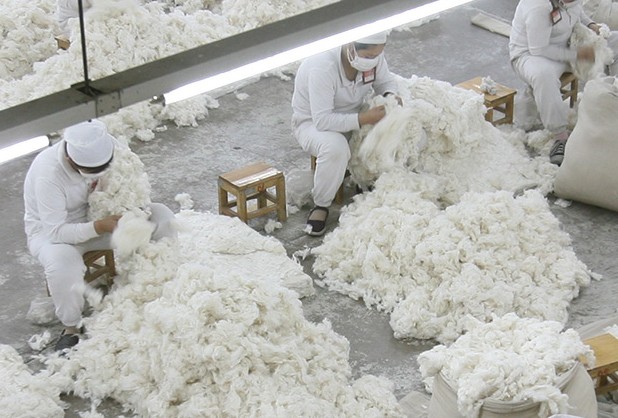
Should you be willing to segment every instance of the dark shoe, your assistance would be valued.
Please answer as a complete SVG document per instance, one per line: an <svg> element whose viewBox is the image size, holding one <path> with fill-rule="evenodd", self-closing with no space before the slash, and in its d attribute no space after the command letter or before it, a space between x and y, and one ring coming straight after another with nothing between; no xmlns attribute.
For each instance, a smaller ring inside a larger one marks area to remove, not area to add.
<svg viewBox="0 0 618 418"><path fill-rule="evenodd" d="M562 164L564 157L564 153L566 141L562 140L556 140L552 146L549 156L550 158L550 162L559 166Z"/></svg>
<svg viewBox="0 0 618 418"><path fill-rule="evenodd" d="M326 227L326 222L329 213L329 209L325 207L315 206L310 212L308 218L310 218L313 213L318 210L323 211L326 213L324 220L317 220L307 219L307 228L306 230L308 235L315 236L320 236L324 234Z"/></svg>
<svg viewBox="0 0 618 418"><path fill-rule="evenodd" d="M79 340L78 334L65 334L65 330L63 330L59 339L56 343L55 347L55 351L62 351L70 348L78 344Z"/></svg>

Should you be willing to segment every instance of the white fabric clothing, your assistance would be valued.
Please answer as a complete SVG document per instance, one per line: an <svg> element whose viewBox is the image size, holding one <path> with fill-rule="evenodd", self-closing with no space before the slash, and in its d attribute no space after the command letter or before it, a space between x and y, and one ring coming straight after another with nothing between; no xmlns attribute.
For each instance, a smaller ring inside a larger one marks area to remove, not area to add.
<svg viewBox="0 0 618 418"><path fill-rule="evenodd" d="M70 32L67 26L69 19L79 17L79 7L78 0L57 0L56 11L56 15L57 19L61 32L61 34L67 38L70 36ZM83 0L82 4L84 12L91 7L90 0Z"/></svg>
<svg viewBox="0 0 618 418"><path fill-rule="evenodd" d="M542 121L544 128L556 133L565 131L567 126L568 108L562 101L559 78L562 73L570 70L577 56L577 50L569 48L569 40L576 24L580 23L586 26L593 22L583 11L581 0L565 3L560 0L556 1L560 15L560 21L552 25L551 13L553 8L551 0L521 0L516 9L512 24L509 45L509 52L513 69L520 79L526 83L528 87L523 96L527 96L531 92ZM608 46L618 53L618 33L612 33L608 41ZM610 71L614 68L610 65ZM524 101L530 98L524 97Z"/></svg>
<svg viewBox="0 0 618 418"><path fill-rule="evenodd" d="M88 197L97 185L94 181L85 179L69 165L65 152L64 140L41 152L34 160L26 176L24 187L25 214L24 219L29 251L38 259L44 269L45 275L58 318L66 327L79 325L84 304L83 287L83 277L86 269L81 256L87 251L111 248L111 234L98 235L94 227L94 222L87 220L88 204ZM151 203L150 207L152 215L150 220L157 225L153 237L174 236L173 222L174 214L162 204Z"/></svg>
<svg viewBox="0 0 618 418"><path fill-rule="evenodd" d="M379 57L378 65L375 70L375 80L367 83L363 82L363 74L359 72L355 80L347 80L341 59L341 53L344 46L308 58L302 62L297 72L292 100L292 128L295 136L302 148L318 159L314 178L313 196L315 205L329 207L344 177L350 155L348 143L350 132L360 128L358 116L365 99L373 90L376 94L395 93L398 85L390 72L383 53Z"/></svg>

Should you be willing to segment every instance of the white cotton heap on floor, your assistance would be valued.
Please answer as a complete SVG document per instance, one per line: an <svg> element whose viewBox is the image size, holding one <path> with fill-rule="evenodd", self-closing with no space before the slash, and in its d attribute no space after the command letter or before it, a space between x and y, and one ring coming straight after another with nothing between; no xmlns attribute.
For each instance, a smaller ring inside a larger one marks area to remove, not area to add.
<svg viewBox="0 0 618 418"><path fill-rule="evenodd" d="M455 87L446 82L413 76L409 79L398 78L404 102L404 107L393 106L394 100L389 97L386 104L387 116L374 127L365 127L353 135L351 142L352 157L349 165L353 181L362 186L370 185L383 173L398 169L436 176L441 184L440 200L443 206L457 202L462 194L469 191L509 190L514 192L537 187L544 195L551 191L557 167L551 164L546 156L530 158L524 145L525 132L515 129L497 129L483 118L484 109L482 96L471 91ZM385 100L378 96L373 103L380 104Z"/></svg>
<svg viewBox="0 0 618 418"><path fill-rule="evenodd" d="M551 190L556 171L545 156L530 158L524 146L525 134L515 129L498 129L484 120L482 96L429 78L399 79L405 105L399 108L391 99L376 98L374 103L385 103L388 115L372 129L366 127L352 137L352 178L362 185L374 184L374 191L356 196L354 202L342 210L338 227L325 237L321 246L313 250L316 258L313 268L321 279L319 283L391 314L391 324L397 338L414 338L452 341L462 333L464 317L469 314L483 321L490 319L492 314L515 312L522 316L566 322L568 304L590 280L589 272L572 251L570 238L560 228L543 195Z"/></svg>
<svg viewBox="0 0 618 418"><path fill-rule="evenodd" d="M280 242L255 232L237 219L183 210L177 217L181 225L178 244L166 239L139 249L126 261L112 291L92 316L84 320L89 338L81 341L66 359L50 358L47 366L61 376L74 379L74 383L60 388L97 401L109 396L141 416L263 416L402 417L389 381L368 375L353 382L348 361L349 346L347 340L333 331L329 323L314 324L304 318L298 294L282 286L288 276L304 274L300 266L288 258Z"/></svg>
<svg viewBox="0 0 618 418"><path fill-rule="evenodd" d="M546 417L552 413L567 412L569 399L556 387L560 377L575 366L581 357L594 363L594 355L591 349L581 341L577 332L571 329L562 332L562 324L554 321L542 321L530 318L519 318L514 312L503 316L496 316L489 324L470 319L466 327L466 333L448 347L441 345L419 355L418 362L427 389L431 392L434 377L441 374L457 393L457 403L459 411L464 417L476 417L486 399L509 401L533 400L544 404L540 416Z"/></svg>
<svg viewBox="0 0 618 418"><path fill-rule="evenodd" d="M4 417L37 417L60 418L64 417L63 403L60 399L59 382L57 378L50 378L46 371L33 375L16 350L8 345L0 345L0 402L0 415Z"/></svg>
<svg viewBox="0 0 618 418"><path fill-rule="evenodd" d="M321 278L320 284L391 313L391 325L397 338L435 339L444 342L455 340L462 332L467 314L485 322L495 315L515 312L523 317L534 317L566 323L568 304L590 280L586 266L578 260L572 249L569 236L561 230L558 221L551 213L544 197L533 189L516 198L510 192L472 193L465 194L461 202L440 211L435 202L435 186L421 175L404 172L382 174L372 192L358 196L354 202L343 210L339 227L325 237L322 245L311 252L316 255L314 270Z"/></svg>

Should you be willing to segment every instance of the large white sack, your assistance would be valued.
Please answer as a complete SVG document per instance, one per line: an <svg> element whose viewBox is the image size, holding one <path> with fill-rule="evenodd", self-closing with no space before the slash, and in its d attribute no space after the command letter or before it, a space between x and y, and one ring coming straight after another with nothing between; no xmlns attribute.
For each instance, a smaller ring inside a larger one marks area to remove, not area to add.
<svg viewBox="0 0 618 418"><path fill-rule="evenodd" d="M569 399L569 404L572 408L568 412L584 418L597 418L597 403L592 380L581 363L577 363L574 367L562 376L558 385L562 393L567 395ZM478 418L545 418L549 415L540 413L540 403L531 401L508 402L488 399L483 402ZM432 418L469 418L460 414L457 405L457 392L453 388L453 384L445 379L441 372L434 381L432 396L428 410L428 416Z"/></svg>
<svg viewBox="0 0 618 418"><path fill-rule="evenodd" d="M615 161L618 154L618 96L618 83L615 77L603 77L588 82L583 93L579 107L579 114L577 123L566 144L564 161L558 172L554 187L555 194L561 198L574 200L618 211L618 166Z"/></svg>

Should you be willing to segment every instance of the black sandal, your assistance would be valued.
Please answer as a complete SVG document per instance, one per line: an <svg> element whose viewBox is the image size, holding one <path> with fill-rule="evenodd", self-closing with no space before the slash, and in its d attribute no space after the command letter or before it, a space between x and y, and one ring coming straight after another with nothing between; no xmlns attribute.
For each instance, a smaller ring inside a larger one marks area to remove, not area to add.
<svg viewBox="0 0 618 418"><path fill-rule="evenodd" d="M326 221L328 218L329 212L329 208L319 206L315 206L309 213L308 218L312 217L311 216L316 210L320 210L326 212L326 216L324 220L315 220L307 219L307 234L313 236L319 236L323 235L326 229Z"/></svg>

